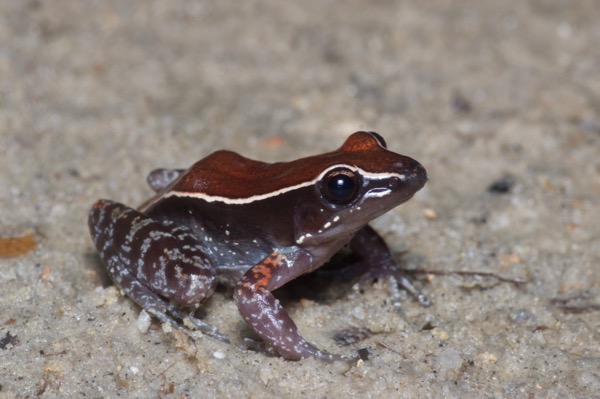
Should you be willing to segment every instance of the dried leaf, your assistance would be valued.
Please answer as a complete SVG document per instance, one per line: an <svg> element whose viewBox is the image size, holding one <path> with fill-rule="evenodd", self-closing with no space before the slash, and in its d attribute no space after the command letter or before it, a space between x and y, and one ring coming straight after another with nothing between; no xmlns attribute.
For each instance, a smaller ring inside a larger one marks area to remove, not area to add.
<svg viewBox="0 0 600 399"><path fill-rule="evenodd" d="M0 257L13 257L22 255L27 253L33 250L37 245L35 237L33 233L29 233L20 237L0 237Z"/></svg>

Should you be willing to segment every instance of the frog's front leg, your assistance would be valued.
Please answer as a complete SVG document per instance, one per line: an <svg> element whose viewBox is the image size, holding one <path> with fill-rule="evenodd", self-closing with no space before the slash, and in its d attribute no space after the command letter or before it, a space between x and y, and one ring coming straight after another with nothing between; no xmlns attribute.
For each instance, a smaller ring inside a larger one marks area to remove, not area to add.
<svg viewBox="0 0 600 399"><path fill-rule="evenodd" d="M383 278L387 280L392 294L392 301L394 306L398 311L401 307L401 295L399 287L403 288L418 300L421 305L426 307L431 305L429 298L416 287L402 270L395 262L388 247L383 239L374 229L367 225L360 230L350 242L350 247L360 258L359 262L355 266L359 267L363 273L375 278Z"/></svg>
<svg viewBox="0 0 600 399"><path fill-rule="evenodd" d="M121 288L123 292L150 314L182 331L187 332L174 318L181 319L183 323L222 340L227 340L216 328L183 312L180 308L196 309L203 299L211 295L216 285L216 269L211 261L202 251L202 246L189 228L167 221L155 220L136 210L121 204L106 200L100 200L93 205L89 215L89 228L95 244L112 280Z"/></svg>
<svg viewBox="0 0 600 399"><path fill-rule="evenodd" d="M308 253L302 252L287 256L279 253L274 252L246 272L234 289L234 297L241 315L251 329L255 332L270 346L286 359L295 360L309 357L313 357L329 361L340 360L353 360L353 358L333 354L320 350L301 336L297 327L292 319L271 292L301 274L311 266L312 258Z"/></svg>

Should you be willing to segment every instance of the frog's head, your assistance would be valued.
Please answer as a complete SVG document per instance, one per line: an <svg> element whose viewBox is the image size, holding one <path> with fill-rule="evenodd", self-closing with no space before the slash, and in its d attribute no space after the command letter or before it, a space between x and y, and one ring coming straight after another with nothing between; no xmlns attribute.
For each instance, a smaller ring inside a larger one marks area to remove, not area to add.
<svg viewBox="0 0 600 399"><path fill-rule="evenodd" d="M295 214L295 235L297 244L304 246L311 246L332 240L343 241L374 219L408 200L427 183L427 173L423 166L412 158L398 154L388 150L385 141L379 134L372 132L356 132L350 136L339 150L302 160L306 163L318 162L323 168L314 181L311 197L318 200L299 202Z"/></svg>

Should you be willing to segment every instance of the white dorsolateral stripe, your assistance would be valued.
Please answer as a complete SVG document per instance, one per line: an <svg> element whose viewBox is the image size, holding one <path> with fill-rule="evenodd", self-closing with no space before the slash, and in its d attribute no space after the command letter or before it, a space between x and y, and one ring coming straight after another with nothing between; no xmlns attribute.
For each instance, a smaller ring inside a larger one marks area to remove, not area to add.
<svg viewBox="0 0 600 399"><path fill-rule="evenodd" d="M325 170L315 179L284 188L268 193L242 198L230 198L219 196L214 196L199 192L191 192L171 191L166 193L145 207L146 209L161 198L175 197L192 198L202 199L207 202L222 202L228 204L247 204L279 195L291 191L316 184L319 181L331 170L339 168L346 168L358 173L366 178L374 180L379 180L396 177L402 181L406 181L406 175L402 174L388 172L386 173L375 173L367 172L360 168L343 164L339 164L330 167ZM376 196L382 196L385 194L381 193Z"/></svg>

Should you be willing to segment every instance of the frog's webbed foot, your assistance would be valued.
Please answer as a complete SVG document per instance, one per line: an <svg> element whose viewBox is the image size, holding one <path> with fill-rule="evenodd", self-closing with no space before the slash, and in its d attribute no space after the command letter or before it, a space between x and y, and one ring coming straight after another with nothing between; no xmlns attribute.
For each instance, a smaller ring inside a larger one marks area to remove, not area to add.
<svg viewBox="0 0 600 399"><path fill-rule="evenodd" d="M405 290L418 301L421 306L425 307L429 307L432 303L425 293L415 286L407 274L397 265L384 241L377 232L367 225L357 233L351 242L351 247L354 252L358 254L361 258L353 267L362 271L365 277L385 279L388 283L391 294L393 306L397 311L401 311L401 306L403 294L401 288Z"/></svg>

